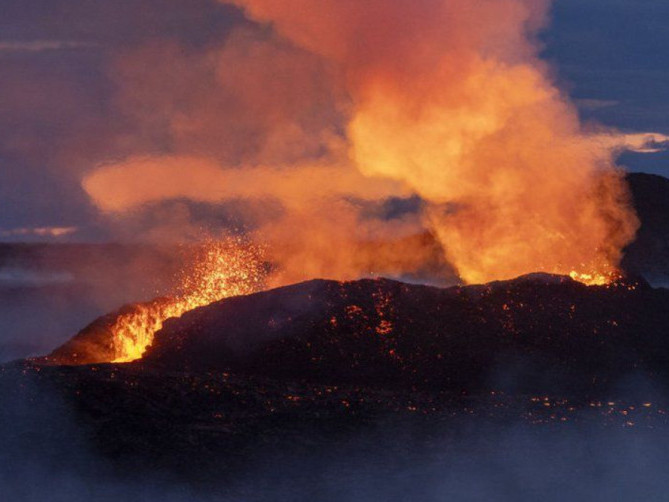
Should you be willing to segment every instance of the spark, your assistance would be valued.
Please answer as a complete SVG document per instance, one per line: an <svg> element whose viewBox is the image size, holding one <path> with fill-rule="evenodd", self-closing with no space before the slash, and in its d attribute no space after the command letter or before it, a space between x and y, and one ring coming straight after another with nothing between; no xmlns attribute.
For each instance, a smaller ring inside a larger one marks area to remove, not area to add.
<svg viewBox="0 0 669 502"><path fill-rule="evenodd" d="M228 240L220 242L208 242L199 249L196 264L192 270L184 271L178 295L174 298L161 300L142 306L137 310L119 317L111 328L115 356L112 362L130 362L141 358L166 320L173 317L179 317L185 313L198 307L207 305L228 297L250 294L262 288L264 273L261 249L240 240Z"/></svg>

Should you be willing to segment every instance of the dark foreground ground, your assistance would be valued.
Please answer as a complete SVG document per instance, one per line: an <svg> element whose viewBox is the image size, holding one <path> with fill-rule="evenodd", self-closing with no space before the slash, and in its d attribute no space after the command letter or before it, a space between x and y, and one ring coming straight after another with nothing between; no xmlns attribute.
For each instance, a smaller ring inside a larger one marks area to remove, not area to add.
<svg viewBox="0 0 669 502"><path fill-rule="evenodd" d="M472 395L426 392L401 392L382 389L287 382L221 372L163 372L137 364L81 367L39 367L19 365L5 368L0 379L2 391L0 477L7 500L175 500L276 501L477 500L666 500L669 459L669 429L666 398L646 380L632 379L615 393L615 401L575 396L509 394L499 391Z"/></svg>

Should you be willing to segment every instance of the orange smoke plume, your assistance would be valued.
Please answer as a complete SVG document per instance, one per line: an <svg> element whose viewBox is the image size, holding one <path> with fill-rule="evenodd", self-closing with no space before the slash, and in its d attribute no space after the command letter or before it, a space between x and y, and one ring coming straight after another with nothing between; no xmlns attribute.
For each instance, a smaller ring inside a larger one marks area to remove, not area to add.
<svg viewBox="0 0 669 502"><path fill-rule="evenodd" d="M359 206L399 195L410 195L398 182L388 179L369 180L353 167L314 163L286 168L254 166L223 169L212 159L186 156L163 156L134 158L100 167L84 179L83 186L102 211L114 215L122 215L139 209L144 205L167 199L184 198L200 202L215 203L237 199L256 202L278 200L282 208L274 214L261 214L251 237L265 246L267 258L276 266L268 281L269 286L278 286L318 277L345 280L371 274L391 275L415 272L421 269L442 269L438 275L452 277L452 271L435 260L434 244L416 233L416 221L372 222L361 217Z"/></svg>
<svg viewBox="0 0 669 502"><path fill-rule="evenodd" d="M352 162L366 176L397 180L429 202L423 220L438 238L447 256L468 283L508 278L535 271L569 274L586 282L605 283L615 274L622 250L634 237L639 222L627 202L627 189L613 162L614 151L582 128L575 109L553 83L545 65L540 61L534 36L546 21L549 2L532 0L318 0L232 0L255 21L271 24L278 34L338 67L353 106L347 130Z"/></svg>
<svg viewBox="0 0 669 502"><path fill-rule="evenodd" d="M451 263L465 282L487 282L539 271L569 275L585 283L606 284L615 277L623 248L633 239L639 222L628 204L627 188L613 161L620 148L653 149L667 137L645 135L636 137L582 127L576 109L553 83L548 66L540 60L535 36L547 20L547 0L223 0L241 7L256 24L234 29L223 46L189 53L171 44L152 44L121 57L115 67L120 108L154 136L166 142L165 153L129 157L104 164L84 176L83 187L101 211L118 217L161 200L182 198L209 203L244 200L259 204L247 216L253 219L251 238L268 248L268 259L277 267L267 283L274 285L315 277L350 279L369 274L398 275L425 269L451 272L441 261ZM406 198L416 195L421 199L420 213L393 219L370 218L365 208L393 197ZM439 260L434 259L435 247L425 235L436 237ZM168 222L167 231L184 232ZM382 250L376 243L393 242Z"/></svg>

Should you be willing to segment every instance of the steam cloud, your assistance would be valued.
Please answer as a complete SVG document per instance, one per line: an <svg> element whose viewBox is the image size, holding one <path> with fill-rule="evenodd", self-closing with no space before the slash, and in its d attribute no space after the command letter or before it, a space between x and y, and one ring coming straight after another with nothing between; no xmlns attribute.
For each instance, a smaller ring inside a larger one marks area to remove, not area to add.
<svg viewBox="0 0 669 502"><path fill-rule="evenodd" d="M147 47L119 59L116 69L120 105L168 145L169 155L136 157L105 164L85 177L83 187L102 210L118 216L161 199L187 198L204 202L278 199L283 210L255 213L258 238L270 245L287 281L315 275L339 278L355 277L363 266L353 242L428 230L439 240L443 254L467 283L509 278L529 272L576 273L605 277L615 271L623 249L634 237L639 222L628 204L627 188L614 162L616 151L632 141L620 133L581 126L576 109L553 83L550 70L540 59L536 35L547 21L549 2L532 0L367 0L231 0L256 24L235 29L223 46L196 55L166 44ZM419 217L392 221L364 218L358 202L414 195L425 201ZM421 245L413 243L401 249L402 254L425 255Z"/></svg>

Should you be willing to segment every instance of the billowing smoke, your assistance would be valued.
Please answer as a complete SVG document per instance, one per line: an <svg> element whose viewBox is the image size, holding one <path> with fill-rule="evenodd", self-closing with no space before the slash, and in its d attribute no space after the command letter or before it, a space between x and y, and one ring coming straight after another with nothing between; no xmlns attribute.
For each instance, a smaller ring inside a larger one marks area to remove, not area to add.
<svg viewBox="0 0 669 502"><path fill-rule="evenodd" d="M634 237L639 222L628 205L627 189L614 162L617 147L626 143L624 135L581 125L576 110L552 81L550 69L540 59L536 35L547 21L549 2L532 0L319 0L228 0L240 7L255 24L236 29L222 46L201 54L186 54L177 47L148 47L120 59L116 70L120 103L163 142L170 153L126 159L101 166L84 180L84 188L102 210L118 215L162 199L185 198L208 202L236 200L277 201L282 210L253 212L255 236L271 246L287 281L315 275L343 278L359 275L370 264L353 243L429 231L437 238L443 254L466 282L477 282L508 278L533 271L572 274L588 282L606 282L616 270L623 249ZM364 216L369 203L414 195L423 200L419 215L392 220ZM397 248L401 255L425 256L422 243ZM408 265L391 257L382 258L400 268Z"/></svg>

